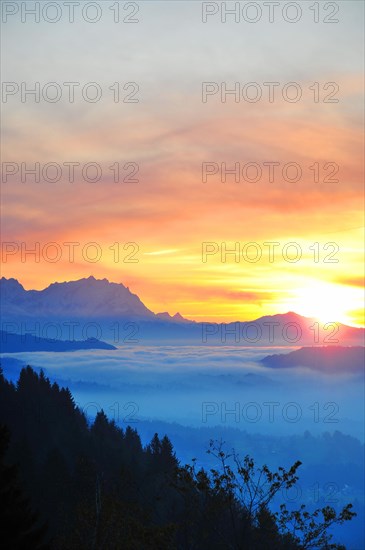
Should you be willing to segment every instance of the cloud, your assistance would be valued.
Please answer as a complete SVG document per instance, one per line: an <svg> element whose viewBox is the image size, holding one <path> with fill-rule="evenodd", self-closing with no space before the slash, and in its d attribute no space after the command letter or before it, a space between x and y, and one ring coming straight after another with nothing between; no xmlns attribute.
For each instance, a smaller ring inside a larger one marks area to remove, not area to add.
<svg viewBox="0 0 365 550"><path fill-rule="evenodd" d="M363 288L364 286L364 277L340 277L335 281L339 284L350 286Z"/></svg>
<svg viewBox="0 0 365 550"><path fill-rule="evenodd" d="M14 21L4 29L8 47L4 53L4 80L36 82L99 81L103 87L103 100L94 105L78 99L75 103L20 102L19 98L9 98L4 119L3 161L28 163L98 162L103 167L100 182L84 182L80 169L73 183L63 180L53 183L19 182L18 176L3 184L2 240L24 242L31 248L37 243L77 241L80 249L93 240L103 248L102 262L88 263L80 253L72 263L64 256L59 263L21 261L18 256L10 258L4 266L4 275L18 277L25 285L40 288L55 280L93 275L135 285L135 291L155 310L179 311L188 316L213 315L213 304L218 319L245 304L244 315L258 317L263 306L274 312L281 291L284 301L305 275L331 280L352 271L356 280L361 269L343 234L332 235L362 223L363 142L362 137L362 59L359 47L362 31L359 3L348 3L342 13L341 28L346 41L338 41L338 25L313 25L307 17L297 25L259 21L258 25L221 24L219 17L204 25L193 4L176 3L171 7L156 8L146 3L140 25L123 25L123 31L105 18L98 27L84 23L48 25L25 25ZM274 265L201 265L201 242L300 241L325 243L332 238L339 242L342 254L340 266L286 265L279 262ZM203 81L233 83L281 81L275 102L220 102L220 93L202 104ZM139 104L115 103L108 87L114 82L136 82L140 84ZM240 182L229 175L224 183L219 173L202 182L202 162L225 163L229 167L240 162ZM110 248L115 243L137 242L140 251L138 263L114 262ZM114 182L110 166L117 162L123 167L128 162L139 163L138 183ZM301 87L304 99L295 104L283 101L282 84L294 81ZM287 181L282 172L283 165L296 162L304 172L298 182ZM332 81L339 85L339 104L324 104L325 84ZM263 170L258 182L247 181L241 174L246 163L257 163ZM269 181L266 162L281 162L274 181ZM331 166L338 166L337 183L324 180L331 174ZM319 82L320 102L313 102L313 82ZM109 40L95 43L95 28ZM315 182L313 165L317 162L319 173ZM25 52L34 62L25 64ZM293 46L288 57L287 43Z"/></svg>
<svg viewBox="0 0 365 550"><path fill-rule="evenodd" d="M330 402L335 408L336 429L343 430L343 426L356 425L357 418L363 418L362 385L355 376L323 375L303 368L273 369L263 367L260 361L264 356L282 351L274 348L240 348L223 345L214 347L206 346L152 347L124 346L116 351L107 352L103 351L63 353L30 353L16 354L16 359L36 367L43 367L47 376L61 380L71 387L76 402L91 415L102 408L110 414L119 410L122 417L128 413L130 404L134 402L137 419L152 418L168 421L180 422L185 425L202 425L202 403L213 403L218 405L218 414L212 418L215 426L235 420L230 416L221 416L221 411L234 411L238 402L240 410L249 404L262 412L262 418L256 423L237 423L235 427L263 433L272 433L272 429L287 431L291 427L301 431L318 427L312 411L315 402L324 419ZM282 412L293 405L301 412L300 422L293 424L286 422ZM270 402L275 409L275 424L268 422ZM358 427L360 438L362 425ZM6 364L6 355L2 360Z"/></svg>

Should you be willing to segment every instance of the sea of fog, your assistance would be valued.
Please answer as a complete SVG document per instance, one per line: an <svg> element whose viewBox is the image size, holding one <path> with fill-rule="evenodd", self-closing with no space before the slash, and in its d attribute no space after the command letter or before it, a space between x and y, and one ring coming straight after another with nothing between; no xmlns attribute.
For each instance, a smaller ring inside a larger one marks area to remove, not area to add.
<svg viewBox="0 0 365 550"><path fill-rule="evenodd" d="M109 351L101 350L60 353L38 352L3 354L1 361L6 377L16 380L21 366L26 364L43 369L49 378L70 388L78 405L92 418L101 408L119 424L134 424L146 420L173 422L192 427L229 426L250 432L277 435L301 434L307 430L314 434L337 430L364 440L364 416L363 383L355 376L322 374L306 368L272 369L263 366L260 360L268 354L288 352L296 348L255 348L183 346L147 346L132 345Z"/></svg>
<svg viewBox="0 0 365 550"><path fill-rule="evenodd" d="M334 505L338 511L349 502L353 502L357 517L346 525L334 529L335 540L344 543L348 550L363 550L365 542L363 528L365 519L363 461L364 419L364 380L357 375L322 374L306 368L274 369L265 366L259 361L268 354L289 352L297 348L170 346L146 346L132 345L109 351L102 350L69 352L33 352L1 355L1 362L6 378L16 381L22 366L29 364L36 369L42 369L51 380L70 388L77 403L91 419L102 409L122 427L130 425L136 428L144 444L148 443L155 432L169 435L180 461L190 463L193 457L197 459L197 464L208 469L213 466L211 455L205 454L210 439L225 441L227 446L253 456L258 464L268 463L270 467L289 467L299 458L303 463L294 494L280 494L274 504L274 510L283 502L294 507L305 504L312 510L323 505Z"/></svg>

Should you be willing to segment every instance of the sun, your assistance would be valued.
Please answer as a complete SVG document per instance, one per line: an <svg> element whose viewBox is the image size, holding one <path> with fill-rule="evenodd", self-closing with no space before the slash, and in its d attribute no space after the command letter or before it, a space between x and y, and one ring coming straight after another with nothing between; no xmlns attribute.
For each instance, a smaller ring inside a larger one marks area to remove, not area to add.
<svg viewBox="0 0 365 550"><path fill-rule="evenodd" d="M312 317L323 323L330 322L339 322L345 324L353 324L350 312L357 309L363 305L363 294L362 289L355 287L326 283L313 282L307 286L295 290L292 302L292 309L303 316Z"/></svg>

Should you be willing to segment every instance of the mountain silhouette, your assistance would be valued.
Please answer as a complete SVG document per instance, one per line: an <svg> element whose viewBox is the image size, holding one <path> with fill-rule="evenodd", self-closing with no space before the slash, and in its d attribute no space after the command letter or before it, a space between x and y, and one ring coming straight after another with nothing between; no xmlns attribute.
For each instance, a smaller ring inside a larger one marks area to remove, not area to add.
<svg viewBox="0 0 365 550"><path fill-rule="evenodd" d="M364 374L364 354L365 348L360 346L349 347L335 346L326 346L324 347L304 347L289 353L269 355L262 359L262 362L266 367L282 369L296 367L304 367L326 373L330 374L337 373L351 373Z"/></svg>
<svg viewBox="0 0 365 550"><path fill-rule="evenodd" d="M48 323L58 323L57 330L62 326L62 334L52 337L62 340L85 340L91 336L118 344L122 341L128 343L138 342L147 344L174 343L185 343L209 345L289 346L300 347L314 345L326 345L355 346L364 344L364 329L346 326L335 321L321 325L314 319L304 317L294 312L261 317L251 321L223 323L213 323L197 322L186 319L178 313L171 315L167 312L156 314L146 307L138 296L121 283L110 282L106 279L96 279L92 276L80 280L53 283L43 290L27 290L15 279L0 279L2 331L14 333L37 332L38 336L48 338L53 332L48 330ZM72 323L79 326L79 332L67 332L63 326ZM85 323L91 325L98 325L95 331L83 331ZM116 322L118 326L118 335L116 336Z"/></svg>
<svg viewBox="0 0 365 550"><path fill-rule="evenodd" d="M2 278L0 282L1 294L1 308L8 315L17 314L31 316L36 312L37 316L57 316L64 317L71 314L77 317L87 317L91 316L106 317L132 317L149 319L154 317L154 313L147 308L141 301L138 296L130 292L129 288L123 285L110 282L106 279L99 280L91 276L80 280L59 283L55 282L42 290L32 290L26 291L16 279L8 279Z"/></svg>
<svg viewBox="0 0 365 550"><path fill-rule="evenodd" d="M51 338L45 338L39 337L30 333L20 334L11 333L0 330L0 353L12 353L32 351L43 351L60 352L93 349L116 350L116 347L92 337L82 341L75 340L71 341L60 340Z"/></svg>

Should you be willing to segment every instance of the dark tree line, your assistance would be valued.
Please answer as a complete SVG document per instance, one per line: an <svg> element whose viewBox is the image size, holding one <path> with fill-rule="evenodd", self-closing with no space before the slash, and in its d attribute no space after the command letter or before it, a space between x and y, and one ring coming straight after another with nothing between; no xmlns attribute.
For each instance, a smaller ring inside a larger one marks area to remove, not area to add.
<svg viewBox="0 0 365 550"><path fill-rule="evenodd" d="M248 455L243 460L234 452L226 454L223 444L212 442L209 450L217 459L217 468L210 471L196 469L195 464L182 466L176 458L173 447L167 436L160 438L156 433L148 446L143 447L137 431L131 428L121 429L101 411L90 426L85 416L76 406L70 391L51 382L42 373L38 374L29 367L22 370L17 385L8 382L0 372L0 545L8 550L72 550L123 550L166 549L203 550L207 549L264 550L295 550L343 548L330 542L329 527L353 518L350 504L339 514L327 507L310 514L303 508L290 512L283 505L279 513L270 512L270 503L279 490L292 487L297 481L298 461L288 470L281 468L272 473L266 465L258 469Z"/></svg>

